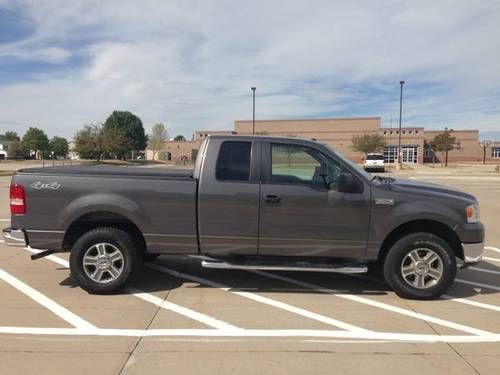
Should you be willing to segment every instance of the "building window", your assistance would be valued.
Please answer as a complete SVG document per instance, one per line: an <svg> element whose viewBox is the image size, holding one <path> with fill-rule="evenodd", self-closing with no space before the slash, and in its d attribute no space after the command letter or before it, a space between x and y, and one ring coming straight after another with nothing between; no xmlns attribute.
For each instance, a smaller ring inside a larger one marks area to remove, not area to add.
<svg viewBox="0 0 500 375"><path fill-rule="evenodd" d="M384 131L384 135L388 134L387 133L387 131Z"/></svg>
<svg viewBox="0 0 500 375"><path fill-rule="evenodd" d="M415 134L418 134L418 130L415 130Z"/></svg>
<svg viewBox="0 0 500 375"><path fill-rule="evenodd" d="M409 134L412 134L412 130L411 131L410 129Z"/></svg>
<svg viewBox="0 0 500 375"><path fill-rule="evenodd" d="M390 135L394 134L393 133L393 131L390 131Z"/></svg>
<svg viewBox="0 0 500 375"><path fill-rule="evenodd" d="M418 145L401 145L401 159L403 163L413 163L411 164L417 163L418 159ZM389 145L384 148L384 163L394 163L397 161L398 147L397 145Z"/></svg>
<svg viewBox="0 0 500 375"><path fill-rule="evenodd" d="M491 157L494 158L500 158L500 147L492 147L491 150Z"/></svg>

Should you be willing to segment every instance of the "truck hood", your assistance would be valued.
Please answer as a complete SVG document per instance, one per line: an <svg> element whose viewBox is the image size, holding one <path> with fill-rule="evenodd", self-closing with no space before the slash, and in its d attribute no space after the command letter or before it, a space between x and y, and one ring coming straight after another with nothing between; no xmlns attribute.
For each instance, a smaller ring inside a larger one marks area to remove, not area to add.
<svg viewBox="0 0 500 375"><path fill-rule="evenodd" d="M427 182L418 181L410 179L406 179L398 178L391 184L393 189L401 192L410 190L418 194L419 192L423 194L444 194L455 197L461 199L469 200L472 202L476 201L476 198L472 195L451 187L436 184Z"/></svg>

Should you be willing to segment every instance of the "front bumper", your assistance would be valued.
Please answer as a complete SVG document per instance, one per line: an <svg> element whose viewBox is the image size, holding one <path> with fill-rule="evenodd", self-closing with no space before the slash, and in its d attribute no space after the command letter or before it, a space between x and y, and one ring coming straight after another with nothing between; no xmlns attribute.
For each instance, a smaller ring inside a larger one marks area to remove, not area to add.
<svg viewBox="0 0 500 375"><path fill-rule="evenodd" d="M477 263L481 261L482 259L484 248L484 242L480 242L478 243L462 243L462 246L464 254L464 263L466 264Z"/></svg>
<svg viewBox="0 0 500 375"><path fill-rule="evenodd" d="M27 241L25 232L21 229L14 229L9 227L3 229L3 237L4 241L7 245L12 246L26 247L27 245Z"/></svg>

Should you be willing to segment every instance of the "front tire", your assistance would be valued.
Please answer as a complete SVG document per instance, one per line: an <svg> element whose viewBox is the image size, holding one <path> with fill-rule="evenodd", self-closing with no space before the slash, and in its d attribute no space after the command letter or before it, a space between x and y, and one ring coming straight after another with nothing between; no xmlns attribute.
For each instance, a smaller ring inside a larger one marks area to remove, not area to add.
<svg viewBox="0 0 500 375"><path fill-rule="evenodd" d="M133 238L125 231L115 228L102 227L94 229L86 233L78 239L71 250L70 259L70 267L71 273L80 287L92 294L109 294L114 293L124 288L129 281L139 272L142 266L142 259L137 250Z"/></svg>
<svg viewBox="0 0 500 375"><path fill-rule="evenodd" d="M457 269L455 255L450 246L441 238L433 234L421 232L408 235L398 240L390 249L384 261L384 278L397 295L403 298L422 300L436 298L443 294L451 285L455 278Z"/></svg>

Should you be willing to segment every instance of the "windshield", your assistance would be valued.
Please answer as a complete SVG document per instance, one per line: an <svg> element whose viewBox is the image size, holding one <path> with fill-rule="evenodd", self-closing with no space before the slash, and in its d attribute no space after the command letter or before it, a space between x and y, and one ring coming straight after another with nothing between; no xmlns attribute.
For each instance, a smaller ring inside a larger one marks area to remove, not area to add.
<svg viewBox="0 0 500 375"><path fill-rule="evenodd" d="M379 154L369 154L368 156L367 154L366 160L384 160L384 156Z"/></svg>
<svg viewBox="0 0 500 375"><path fill-rule="evenodd" d="M352 168L356 170L356 172L363 176L363 177L369 181L372 179L372 176L362 168L349 159L345 157L341 154L334 151L329 145L325 144L322 144L326 147L334 154L340 159Z"/></svg>

